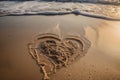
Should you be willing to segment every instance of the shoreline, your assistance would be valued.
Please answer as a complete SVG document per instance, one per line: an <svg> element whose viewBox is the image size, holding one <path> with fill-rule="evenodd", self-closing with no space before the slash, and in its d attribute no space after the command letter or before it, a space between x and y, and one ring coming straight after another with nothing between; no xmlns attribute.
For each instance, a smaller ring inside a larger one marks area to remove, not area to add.
<svg viewBox="0 0 120 80"><path fill-rule="evenodd" d="M115 5L108 5L100 4L84 3L76 3L70 2L66 3L58 2L49 2L37 1L33 1L17 2L13 2L7 1L9 2L0 2L0 17L9 16L25 16L42 15L48 16L65 15L73 14L76 15L80 15L90 17L97 18L114 21L120 21L120 16L119 12L120 12L119 6Z"/></svg>
<svg viewBox="0 0 120 80"><path fill-rule="evenodd" d="M82 12L76 11L72 11L74 12L46 12L34 14L27 13L29 14L25 13L26 14L13 14L3 15L5 14L1 15L0 16L0 17L9 16L35 16L33 15L39 16L37 15L46 16L58 16L56 15L60 16L59 15L61 16L66 15L73 14L77 16L79 15L87 17L89 17L93 18L106 20L111 21L120 21L120 18L115 18L103 16L94 14L90 14Z"/></svg>

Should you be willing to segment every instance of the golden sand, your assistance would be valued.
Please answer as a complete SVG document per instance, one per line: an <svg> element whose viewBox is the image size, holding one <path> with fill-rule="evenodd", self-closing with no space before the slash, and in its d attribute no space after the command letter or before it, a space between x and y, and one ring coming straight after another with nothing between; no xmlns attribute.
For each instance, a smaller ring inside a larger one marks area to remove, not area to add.
<svg viewBox="0 0 120 80"><path fill-rule="evenodd" d="M91 45L85 56L79 59L71 63L73 64L67 65L65 68L64 65L61 69L57 69L56 73L49 76L51 80L120 80L120 26L119 28L120 23L119 21L117 22L113 21L109 21L98 19L88 17L71 15L65 15L63 16L12 16L0 17L0 56L0 80L42 80L43 76L43 72L44 72L45 74L44 66L42 69L44 70L41 72L40 66L37 65L35 61L31 56L28 49L28 43L34 43L34 40L40 37L39 34L50 33L57 34L62 40L67 37L69 37L66 35L69 35L78 36L78 40L80 37L80 41L84 37L91 42ZM75 41L71 40L73 43L81 45L80 48L81 50L84 49L80 43L79 43ZM59 27L57 31L54 27L57 25L55 24L59 24ZM50 68L53 66L47 59L42 59L45 60L50 64ZM40 38L36 43L39 46L37 43L42 42ZM56 33L60 33L62 32L62 36L59 36L61 35ZM50 70L50 69L46 69L46 71ZM55 29L55 30L50 31L52 30L50 29ZM59 43L58 39L56 42ZM59 31L59 28L60 28L61 31Z"/></svg>

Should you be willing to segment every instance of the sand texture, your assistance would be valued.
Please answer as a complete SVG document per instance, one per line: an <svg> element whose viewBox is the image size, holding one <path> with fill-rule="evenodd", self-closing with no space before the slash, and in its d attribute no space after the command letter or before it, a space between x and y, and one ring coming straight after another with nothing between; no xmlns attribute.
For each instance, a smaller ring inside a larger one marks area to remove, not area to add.
<svg viewBox="0 0 120 80"><path fill-rule="evenodd" d="M73 15L69 14L71 15L53 16L42 16L38 15L30 16L8 16L0 17L0 80L41 80L45 79L56 80L120 80L120 26L120 21L112 21L106 20L87 17L78 15L78 16ZM57 23L57 28L56 26Z"/></svg>
<svg viewBox="0 0 120 80"><path fill-rule="evenodd" d="M49 75L53 74L51 73L56 73L57 69L61 69L61 68L66 66L70 64L79 58L84 57L87 52L90 46L90 43L85 37L81 36L69 35L65 37L63 36L61 37L58 35L50 33L43 33L45 34L41 34L37 37L38 38L34 40L33 43L29 43L28 46L29 52L30 54L35 60L42 71L43 73L43 80L48 80L50 79Z"/></svg>

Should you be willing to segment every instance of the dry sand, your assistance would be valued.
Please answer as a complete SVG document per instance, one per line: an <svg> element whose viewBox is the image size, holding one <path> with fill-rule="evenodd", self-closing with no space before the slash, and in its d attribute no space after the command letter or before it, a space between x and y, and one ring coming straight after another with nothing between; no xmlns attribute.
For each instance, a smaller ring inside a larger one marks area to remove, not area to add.
<svg viewBox="0 0 120 80"><path fill-rule="evenodd" d="M109 21L81 16L67 15L63 16L12 16L0 17L0 55L1 53L0 60L0 80L40 80L42 76L42 72L41 74L40 71L39 67L29 54L27 44L37 35L44 32L48 32L56 26L56 24L59 24L60 28L63 33L63 34L82 35L86 37L91 43L92 44L87 54L83 57L77 61L76 61L72 64L57 71L57 73L51 76L51 80L120 80L120 27L119 29L120 22Z"/></svg>

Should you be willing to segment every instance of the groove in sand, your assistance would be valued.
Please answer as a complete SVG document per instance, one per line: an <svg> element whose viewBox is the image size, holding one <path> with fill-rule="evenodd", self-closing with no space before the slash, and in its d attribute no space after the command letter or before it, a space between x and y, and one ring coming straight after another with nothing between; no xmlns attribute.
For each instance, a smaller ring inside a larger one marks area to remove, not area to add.
<svg viewBox="0 0 120 80"><path fill-rule="evenodd" d="M43 75L43 80L48 80L50 79L50 75L54 73L57 73L55 72L65 66L69 65L74 62L78 59L84 56L87 52L91 44L86 38L82 36L78 36L70 35L65 37L64 35L63 38L60 38L60 36L55 34L49 33L46 33L38 35L37 39L35 39L37 40L28 44L28 49L30 54L37 63L42 71Z"/></svg>

